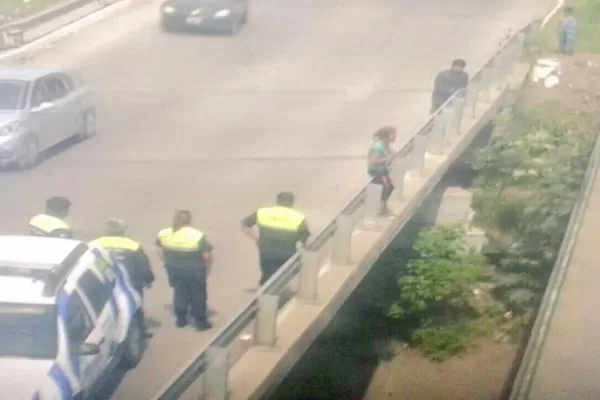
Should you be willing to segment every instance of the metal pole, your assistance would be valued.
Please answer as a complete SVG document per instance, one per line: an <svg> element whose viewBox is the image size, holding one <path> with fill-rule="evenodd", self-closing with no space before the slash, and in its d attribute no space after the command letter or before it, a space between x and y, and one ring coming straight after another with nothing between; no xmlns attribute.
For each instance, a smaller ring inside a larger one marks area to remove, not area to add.
<svg viewBox="0 0 600 400"><path fill-rule="evenodd" d="M266 346L271 347L275 346L276 340L276 332L277 318L279 307L279 296L275 295L264 294L259 296L258 301L258 311L255 320L255 327L254 344L258 346Z"/></svg>
<svg viewBox="0 0 600 400"><path fill-rule="evenodd" d="M454 136L458 137L461 136L462 130L462 124L466 100L463 96L461 96L454 99L453 104L455 110L454 111L453 117L450 125L448 137L451 138Z"/></svg>
<svg viewBox="0 0 600 400"><path fill-rule="evenodd" d="M425 154L427 150L427 139L423 134L418 134L413 138L414 142L412 151L409 157L411 157L411 164L409 170L413 174L419 177L422 173L424 168L425 160Z"/></svg>
<svg viewBox="0 0 600 400"><path fill-rule="evenodd" d="M210 347L207 351L207 367L204 376L204 386L205 390L204 397L207 400L226 400L228 396L228 377L229 367L228 359L229 351L227 348L215 347Z"/></svg>
<svg viewBox="0 0 600 400"><path fill-rule="evenodd" d="M523 53L526 37L524 33L520 33L516 36L515 41L515 52L513 60L513 63L517 63L521 61L523 57Z"/></svg>
<svg viewBox="0 0 600 400"><path fill-rule="evenodd" d="M391 196L392 201L397 201L399 202L404 200L404 183L406 171L406 160L404 158L395 160L391 166L390 173L391 179L394 186L394 191Z"/></svg>
<svg viewBox="0 0 600 400"><path fill-rule="evenodd" d="M376 224L379 216L380 216L382 202L381 201L383 188L383 184L376 184L372 183L367 186L366 195L364 206L363 221L367 224Z"/></svg>
<svg viewBox="0 0 600 400"><path fill-rule="evenodd" d="M448 112L450 105L447 105L437 114L433 121L433 127L429 134L429 138L428 149L429 153L436 155L443 155L444 151L445 135L447 126L448 116Z"/></svg>
<svg viewBox="0 0 600 400"><path fill-rule="evenodd" d="M482 74L480 90L480 97L485 101L489 101L490 97L490 92L493 72L490 66L491 62L482 70ZM495 62L495 58L494 58L492 62Z"/></svg>
<svg viewBox="0 0 600 400"><path fill-rule="evenodd" d="M467 87L466 91L465 100L465 107L467 111L468 109L469 114L469 118L476 118L476 106L478 101L479 95L479 86L480 82L478 78L478 80L472 80Z"/></svg>
<svg viewBox="0 0 600 400"><path fill-rule="evenodd" d="M313 304L317 302L317 295L320 260L319 253L316 251L311 251L303 248L302 253L302 264L299 276L299 288L297 298L303 302Z"/></svg>
<svg viewBox="0 0 600 400"><path fill-rule="evenodd" d="M334 265L348 265L350 261L353 227L354 224L352 215L340 214L336 219L336 230L333 238L331 260Z"/></svg>

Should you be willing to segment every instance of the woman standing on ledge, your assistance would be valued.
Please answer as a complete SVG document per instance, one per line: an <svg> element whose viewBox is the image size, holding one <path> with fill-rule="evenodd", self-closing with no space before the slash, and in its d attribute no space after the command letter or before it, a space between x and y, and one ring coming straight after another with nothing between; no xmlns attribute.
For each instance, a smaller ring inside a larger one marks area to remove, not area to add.
<svg viewBox="0 0 600 400"><path fill-rule="evenodd" d="M391 143L395 142L396 136L396 128L389 126L378 129L373 136L373 141L369 149L368 158L368 172L372 179L371 183L379 184L383 186L381 202L381 209L380 213L383 215L389 213L389 209L387 206L387 202L394 188L390 175L390 164L393 157L393 153L391 147Z"/></svg>

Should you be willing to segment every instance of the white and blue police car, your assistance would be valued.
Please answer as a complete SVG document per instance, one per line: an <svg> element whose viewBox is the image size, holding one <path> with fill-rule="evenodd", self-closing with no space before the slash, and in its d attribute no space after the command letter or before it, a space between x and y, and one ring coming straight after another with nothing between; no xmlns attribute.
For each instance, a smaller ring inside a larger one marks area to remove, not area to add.
<svg viewBox="0 0 600 400"><path fill-rule="evenodd" d="M146 346L141 311L141 300L131 284L124 267L113 260L106 250L77 240L26 236L0 236L0 373L3 377L0 383L0 398L14 400L79 400L93 397L112 375L118 365L131 369L140 362Z"/></svg>

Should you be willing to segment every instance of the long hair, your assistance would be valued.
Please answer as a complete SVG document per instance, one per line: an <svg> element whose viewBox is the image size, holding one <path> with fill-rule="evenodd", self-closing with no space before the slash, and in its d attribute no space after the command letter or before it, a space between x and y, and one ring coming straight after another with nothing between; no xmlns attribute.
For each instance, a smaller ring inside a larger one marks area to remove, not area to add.
<svg viewBox="0 0 600 400"><path fill-rule="evenodd" d="M183 227L191 224L192 216L190 211L188 210L176 210L173 219L172 226L172 230L175 231L179 230Z"/></svg>
<svg viewBox="0 0 600 400"><path fill-rule="evenodd" d="M394 127L390 126L386 126L379 129L373 134L373 138L382 140L389 141L392 136L396 133L396 129Z"/></svg>

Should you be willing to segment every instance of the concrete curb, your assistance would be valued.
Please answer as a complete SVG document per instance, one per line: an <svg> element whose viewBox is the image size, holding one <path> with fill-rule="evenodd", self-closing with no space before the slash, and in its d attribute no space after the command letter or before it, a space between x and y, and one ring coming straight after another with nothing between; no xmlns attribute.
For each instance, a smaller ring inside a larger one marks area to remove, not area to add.
<svg viewBox="0 0 600 400"><path fill-rule="evenodd" d="M82 29L92 25L116 13L129 7L133 4L134 0L120 0L86 16L76 21L59 28L52 32L19 48L0 53L0 61L5 61L25 56L25 54L37 51L45 47Z"/></svg>

